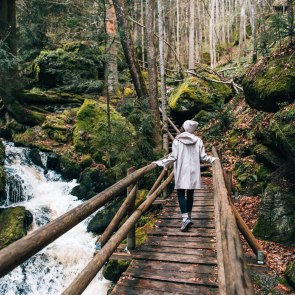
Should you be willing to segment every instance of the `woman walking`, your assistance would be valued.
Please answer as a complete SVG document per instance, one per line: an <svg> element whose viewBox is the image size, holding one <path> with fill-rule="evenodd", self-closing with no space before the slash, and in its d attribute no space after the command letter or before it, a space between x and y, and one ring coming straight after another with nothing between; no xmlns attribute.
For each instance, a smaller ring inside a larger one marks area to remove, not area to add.
<svg viewBox="0 0 295 295"><path fill-rule="evenodd" d="M183 125L184 132L176 136L172 145L172 153L168 155L168 157L155 162L159 166L167 167L172 163L174 163L174 169L175 189L177 190L178 200L182 216L182 220L181 231L188 231L189 226L193 224L191 215L193 204L193 199L194 189L198 189L201 188L201 181L200 162L206 162L213 163L217 158L209 156L205 153L203 142L200 138L193 134L197 130L198 123L191 120L186 120Z"/></svg>

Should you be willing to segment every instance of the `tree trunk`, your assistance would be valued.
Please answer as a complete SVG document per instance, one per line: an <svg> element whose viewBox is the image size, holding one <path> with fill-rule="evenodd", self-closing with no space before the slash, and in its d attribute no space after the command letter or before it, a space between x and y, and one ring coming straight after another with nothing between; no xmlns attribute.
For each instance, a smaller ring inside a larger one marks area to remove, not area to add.
<svg viewBox="0 0 295 295"><path fill-rule="evenodd" d="M166 87L165 75L164 54L164 38L163 17L163 7L162 0L157 0L158 8L158 14L159 36L159 45L160 61L160 65L161 87L162 107L162 111L163 133L163 147L166 153L170 152L169 151L168 142L168 129L167 112L167 108Z"/></svg>
<svg viewBox="0 0 295 295"><path fill-rule="evenodd" d="M288 0L288 20L289 36L289 45L292 45L293 43L293 37L294 23L294 19L293 4L293 0Z"/></svg>
<svg viewBox="0 0 295 295"><path fill-rule="evenodd" d="M118 88L118 74L117 51L117 40L116 36L117 32L116 23L116 17L114 8L112 0L107 0L105 4L106 5L105 26L106 36L107 34L106 51L107 56L106 65L106 69L105 71L108 94L111 96L116 95Z"/></svg>
<svg viewBox="0 0 295 295"><path fill-rule="evenodd" d="M159 108L158 98L157 77L156 52L155 48L154 37L154 4L155 4L154 0L146 0L146 38L147 52L148 74L149 96L149 105L152 112L154 116L154 125L155 127L153 133L153 140L156 147L160 145L161 141L160 117Z"/></svg>
<svg viewBox="0 0 295 295"><path fill-rule="evenodd" d="M194 9L195 3L194 5L194 0L190 0L189 2L190 6L189 17L189 54L188 69L190 70L194 70L195 66L195 48L194 44L195 40L195 28L194 13Z"/></svg>
<svg viewBox="0 0 295 295"><path fill-rule="evenodd" d="M256 7L255 0L251 0L251 11L252 19L251 24L252 28L253 42L253 47L252 62L255 64L257 61L257 38L256 21Z"/></svg>
<svg viewBox="0 0 295 295"><path fill-rule="evenodd" d="M140 70L139 64L134 51L134 48L130 32L128 27L128 23L125 15L124 0L113 0L114 5L117 19L118 27L119 32L124 53L127 63L128 63L131 75L138 98L143 98L148 96L147 89L142 74Z"/></svg>
<svg viewBox="0 0 295 295"><path fill-rule="evenodd" d="M16 7L15 0L0 0L0 40L5 40L12 54L15 55L17 54L16 37Z"/></svg>

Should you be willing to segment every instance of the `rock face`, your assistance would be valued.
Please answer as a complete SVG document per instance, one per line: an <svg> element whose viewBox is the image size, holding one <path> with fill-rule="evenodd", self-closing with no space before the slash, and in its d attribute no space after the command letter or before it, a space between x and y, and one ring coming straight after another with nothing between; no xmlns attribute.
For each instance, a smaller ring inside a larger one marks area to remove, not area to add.
<svg viewBox="0 0 295 295"><path fill-rule="evenodd" d="M257 64L250 68L243 81L243 85L246 101L253 108L268 112L274 112L280 109L284 105L294 102L295 96L295 55L284 54L286 55L277 55L268 59L266 58L261 59Z"/></svg>
<svg viewBox="0 0 295 295"><path fill-rule="evenodd" d="M232 94L232 90L226 85L221 83L212 82L209 80L221 80L215 76L210 74L206 74L205 78L209 79L207 80L202 79L195 77L189 77L180 85L174 90L172 92L169 98L169 105L171 109L174 113L179 114L186 117L191 118L195 115L201 110L212 111L223 105L226 100L230 98Z"/></svg>
<svg viewBox="0 0 295 295"><path fill-rule="evenodd" d="M262 204L261 204L259 217L254 229L253 232L256 236L263 239L268 240L284 243L290 243L295 242L295 213L295 206L294 191L283 191L283 188L277 185L269 184L266 189L262 197Z"/></svg>
<svg viewBox="0 0 295 295"><path fill-rule="evenodd" d="M32 223L33 219L33 215L22 206L7 208L1 208L0 211L0 249L4 248L13 242L21 238L27 234L27 230L28 226Z"/></svg>

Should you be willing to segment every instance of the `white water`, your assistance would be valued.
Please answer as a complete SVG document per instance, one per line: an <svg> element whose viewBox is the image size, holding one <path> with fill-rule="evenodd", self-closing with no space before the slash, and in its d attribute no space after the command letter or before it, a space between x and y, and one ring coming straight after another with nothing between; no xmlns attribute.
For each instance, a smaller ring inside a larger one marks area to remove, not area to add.
<svg viewBox="0 0 295 295"><path fill-rule="evenodd" d="M51 295L61 294L64 289L68 286L92 258L95 247L95 237L85 231L89 220L85 220L42 250L20 266L15 269L7 275L0 279L0 295L34 294L43 295ZM76 184L76 181L67 182L63 181L59 175L50 170L45 176L43 169L31 163L27 156L29 150L25 148L14 147L13 143L5 143L6 149L6 156L5 169L8 174L18 179L17 184L12 187L7 186L6 190L8 194L5 206L24 206L33 214L34 219L31 231L47 223L80 204L82 203L69 193ZM105 280L100 273L93 280L83 294L88 295L106 294L109 286L109 281ZM42 160L47 156L43 153Z"/></svg>

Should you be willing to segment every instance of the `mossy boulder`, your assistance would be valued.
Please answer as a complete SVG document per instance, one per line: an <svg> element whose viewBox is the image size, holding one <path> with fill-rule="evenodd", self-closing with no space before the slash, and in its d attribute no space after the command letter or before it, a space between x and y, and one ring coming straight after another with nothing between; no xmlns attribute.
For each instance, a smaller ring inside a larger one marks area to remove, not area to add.
<svg viewBox="0 0 295 295"><path fill-rule="evenodd" d="M83 42L70 42L61 44L61 47L55 50L45 50L41 51L39 56L34 60L33 69L37 84L45 88L54 88L58 87L64 89L62 90L78 93L88 93L101 91L103 87L103 83L99 79L103 77L99 73L103 73L104 61L102 49L94 42Z"/></svg>
<svg viewBox="0 0 295 295"><path fill-rule="evenodd" d="M289 284L295 289L295 261L291 261L287 266L285 273L286 278Z"/></svg>
<svg viewBox="0 0 295 295"><path fill-rule="evenodd" d="M236 163L233 170L236 177L237 185L238 190L242 193L245 193L253 195L259 194L263 192L267 184L270 180L272 171L263 165L255 162L255 158L253 156L249 156L238 161Z"/></svg>
<svg viewBox="0 0 295 295"><path fill-rule="evenodd" d="M125 260L116 260L113 259L109 260L103 269L102 273L104 277L105 278L113 282L117 282L124 271L126 271L129 266L131 261Z"/></svg>
<svg viewBox="0 0 295 295"><path fill-rule="evenodd" d="M223 105L226 100L232 96L232 90L226 84L209 81L212 80L220 80L218 77L211 74L204 74L206 78L202 79L195 77L190 77L188 78L174 90L171 93L169 97L169 105L172 111L175 113L181 114L190 117L190 118L197 114L200 110L212 111Z"/></svg>
<svg viewBox="0 0 295 295"><path fill-rule="evenodd" d="M96 194L102 191L112 184L112 182L113 182L111 178L105 170L95 167L87 167L81 174L79 181L79 185L73 188L71 192L71 194L78 197L78 199L88 199L92 197Z"/></svg>
<svg viewBox="0 0 295 295"><path fill-rule="evenodd" d="M286 191L286 189L276 184L270 183L267 187L262 197L262 201L258 220L253 230L253 232L256 237L277 242L284 243L294 243L295 239L295 206L294 191Z"/></svg>
<svg viewBox="0 0 295 295"><path fill-rule="evenodd" d="M292 55L277 56L269 58L263 58L255 65L251 67L242 82L247 103L253 108L264 111L270 112L274 112L280 109L284 105L294 102L295 96L295 57L293 53Z"/></svg>
<svg viewBox="0 0 295 295"><path fill-rule="evenodd" d="M16 206L18 207L4 208L0 208L0 249L4 248L10 244L26 235L28 226L32 223L33 217L31 213L22 206Z"/></svg>
<svg viewBox="0 0 295 295"><path fill-rule="evenodd" d="M92 232L96 234L102 234L109 224L117 212L121 205L123 201L121 198L117 198L111 202L107 204L107 206L95 214L95 215L90 221L87 227L87 232Z"/></svg>
<svg viewBox="0 0 295 295"><path fill-rule="evenodd" d="M253 150L258 160L263 163L269 167L273 169L280 167L283 163L281 158L272 150L268 147L262 144L259 144L255 146Z"/></svg>
<svg viewBox="0 0 295 295"><path fill-rule="evenodd" d="M287 161L293 163L295 166L295 104L285 107L274 115L270 122L269 128L269 132L271 136L271 146L280 152L283 158Z"/></svg>
<svg viewBox="0 0 295 295"><path fill-rule="evenodd" d="M111 133L109 130L107 119L107 105L98 101L86 99L77 114L77 120L75 125L73 142L76 152L90 155L96 162L101 163L112 164L113 167L117 164L117 159L125 155L123 154L132 148L136 137L135 128L119 113L111 106L110 109Z"/></svg>

